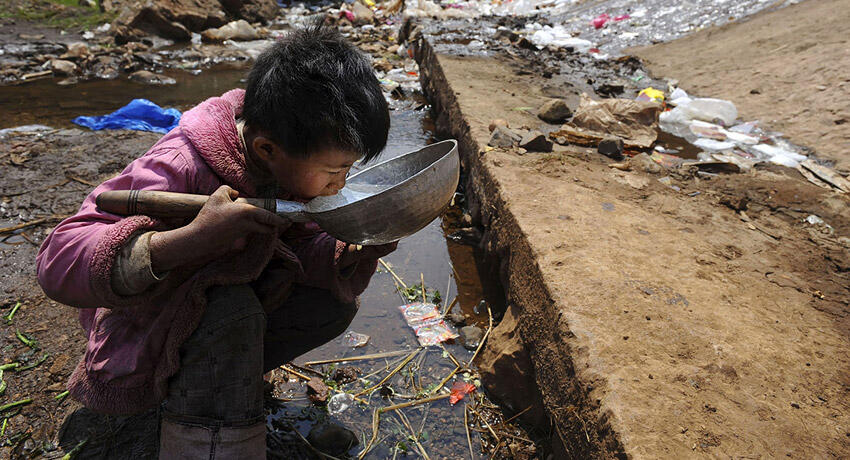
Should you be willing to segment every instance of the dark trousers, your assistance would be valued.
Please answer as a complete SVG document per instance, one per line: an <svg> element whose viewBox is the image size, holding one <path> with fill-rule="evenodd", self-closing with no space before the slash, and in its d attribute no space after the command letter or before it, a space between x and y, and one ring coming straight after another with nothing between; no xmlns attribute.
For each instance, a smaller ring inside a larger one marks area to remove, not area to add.
<svg viewBox="0 0 850 460"><path fill-rule="evenodd" d="M357 310L357 303L345 304L333 298L329 291L298 285L284 304L276 310L267 315L252 288L246 285L212 287L207 292L208 304L199 326L181 348L181 368L169 383L168 396L164 404L164 417L176 422L210 426L244 426L263 421L263 374L339 336L350 324Z"/></svg>

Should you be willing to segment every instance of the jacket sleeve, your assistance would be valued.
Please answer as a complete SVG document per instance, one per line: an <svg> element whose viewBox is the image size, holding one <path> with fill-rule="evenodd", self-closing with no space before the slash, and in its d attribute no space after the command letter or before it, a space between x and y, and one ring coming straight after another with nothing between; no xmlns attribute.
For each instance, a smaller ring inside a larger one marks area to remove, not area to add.
<svg viewBox="0 0 850 460"><path fill-rule="evenodd" d="M325 233L314 224L293 225L285 234L284 237L300 261L304 270L304 276L301 283L310 286L328 290L341 302L350 303L367 288L369 282L377 267L377 259L361 259L352 269L349 266L345 273L341 273L338 262L346 247L346 243L338 240Z"/></svg>
<svg viewBox="0 0 850 460"><path fill-rule="evenodd" d="M88 196L77 213L61 222L44 241L37 256L37 274L39 283L48 297L65 304L79 308L112 307L141 304L148 296L120 296L113 291L110 282L114 262L121 247L136 235L157 227L160 223L148 217L140 215L125 217L105 212L96 207L95 198L102 192L113 190L164 190L178 192L188 192L191 168L178 149L169 148L158 151L154 150L132 162L121 174L99 185Z"/></svg>

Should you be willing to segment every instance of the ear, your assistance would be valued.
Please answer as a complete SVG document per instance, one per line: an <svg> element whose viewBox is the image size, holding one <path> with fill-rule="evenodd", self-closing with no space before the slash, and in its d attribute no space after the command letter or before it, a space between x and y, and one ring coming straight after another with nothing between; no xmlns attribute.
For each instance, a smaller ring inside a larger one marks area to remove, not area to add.
<svg viewBox="0 0 850 460"><path fill-rule="evenodd" d="M259 135L254 138L252 142L253 152L265 162L270 162L282 153L274 142L265 136Z"/></svg>

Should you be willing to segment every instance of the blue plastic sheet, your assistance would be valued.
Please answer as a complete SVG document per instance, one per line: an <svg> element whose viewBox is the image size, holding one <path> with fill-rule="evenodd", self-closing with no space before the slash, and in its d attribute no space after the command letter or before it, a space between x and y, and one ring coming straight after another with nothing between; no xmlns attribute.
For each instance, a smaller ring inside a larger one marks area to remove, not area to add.
<svg viewBox="0 0 850 460"><path fill-rule="evenodd" d="M146 99L135 99L127 105L108 115L96 116L82 116L72 119L73 123L95 130L112 129L123 129L166 133L178 125L182 113L174 108L163 109L156 104Z"/></svg>

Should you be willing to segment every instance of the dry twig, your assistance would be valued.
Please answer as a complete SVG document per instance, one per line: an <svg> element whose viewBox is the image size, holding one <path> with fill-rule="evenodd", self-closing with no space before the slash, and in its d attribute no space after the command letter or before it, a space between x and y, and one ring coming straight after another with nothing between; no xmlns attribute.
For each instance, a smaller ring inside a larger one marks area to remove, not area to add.
<svg viewBox="0 0 850 460"><path fill-rule="evenodd" d="M312 361L304 363L304 366L310 366L343 362L349 362L353 361L377 359L389 357L400 356L411 352L408 350L400 350L396 351L376 353L374 354L351 357L339 358L324 360Z"/></svg>

